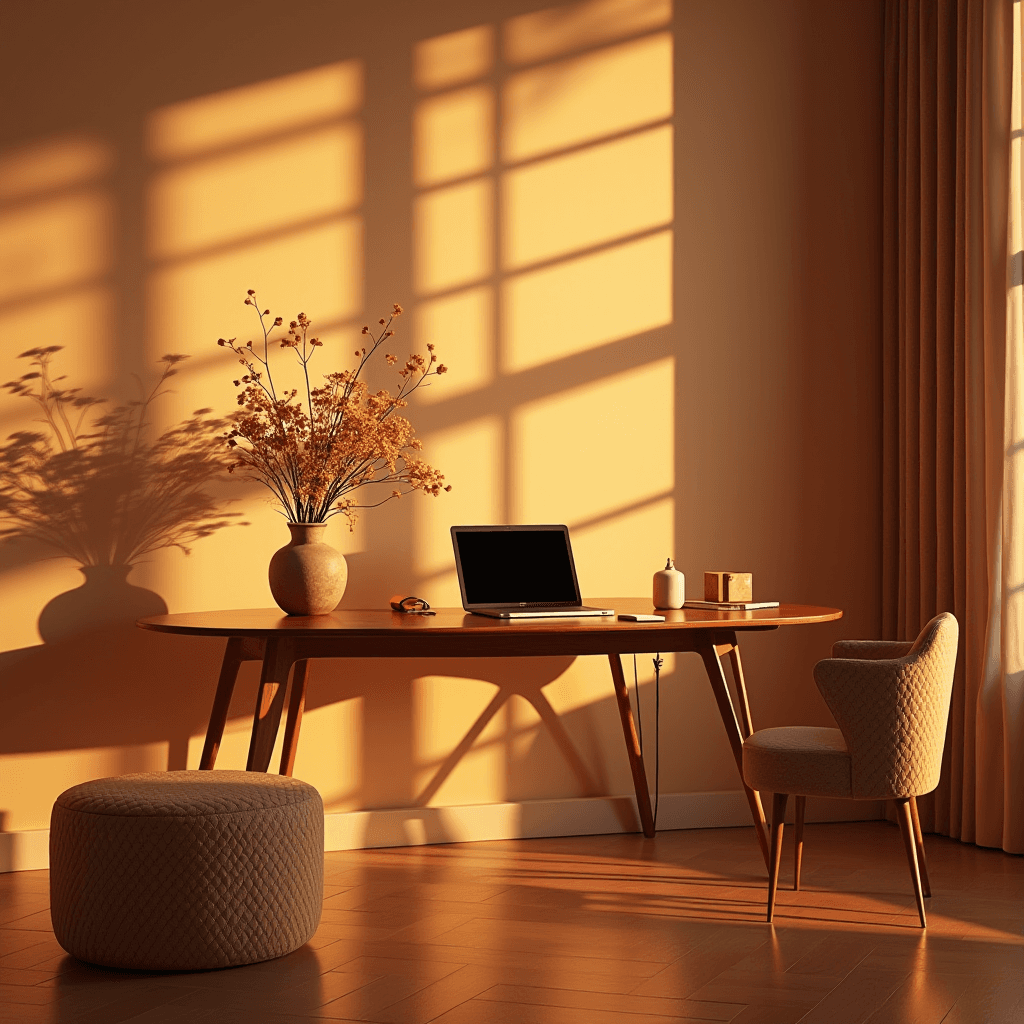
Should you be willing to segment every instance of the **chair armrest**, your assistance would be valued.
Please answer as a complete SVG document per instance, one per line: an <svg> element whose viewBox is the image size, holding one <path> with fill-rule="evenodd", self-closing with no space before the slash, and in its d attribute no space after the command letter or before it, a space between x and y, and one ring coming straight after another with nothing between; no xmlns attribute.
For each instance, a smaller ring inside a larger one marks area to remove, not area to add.
<svg viewBox="0 0 1024 1024"><path fill-rule="evenodd" d="M833 659L846 659L869 660L902 658L907 655L913 647L913 641L848 640L840 640L833 645L832 654Z"/></svg>
<svg viewBox="0 0 1024 1024"><path fill-rule="evenodd" d="M814 666L814 680L842 733L851 758L852 796L856 799L885 799L928 792L939 781L922 782L915 750L921 716L914 700L912 659L901 658L870 659L824 659ZM926 758L925 773L929 771L930 759Z"/></svg>
<svg viewBox="0 0 1024 1024"><path fill-rule="evenodd" d="M814 667L813 676L817 687L840 727L849 745L861 723L871 722L884 703L887 693L898 678L905 662L900 658L871 659L849 658L830 658L819 661Z"/></svg>

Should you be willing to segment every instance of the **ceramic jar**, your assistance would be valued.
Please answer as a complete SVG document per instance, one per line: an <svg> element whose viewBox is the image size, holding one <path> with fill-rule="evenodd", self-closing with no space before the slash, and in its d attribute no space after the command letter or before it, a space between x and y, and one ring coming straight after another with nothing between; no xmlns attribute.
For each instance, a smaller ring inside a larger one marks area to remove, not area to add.
<svg viewBox="0 0 1024 1024"><path fill-rule="evenodd" d="M326 524L287 523L291 534L291 541L274 554L269 564L269 581L272 594L279 607L288 614L305 616L326 614L334 610L340 601L346 588L348 571L345 556L321 540Z"/></svg>
<svg viewBox="0 0 1024 1024"><path fill-rule="evenodd" d="M683 607L685 599L685 579L684 574L675 569L672 558L668 558L664 569L655 573L653 579L653 605L655 609L679 609Z"/></svg>

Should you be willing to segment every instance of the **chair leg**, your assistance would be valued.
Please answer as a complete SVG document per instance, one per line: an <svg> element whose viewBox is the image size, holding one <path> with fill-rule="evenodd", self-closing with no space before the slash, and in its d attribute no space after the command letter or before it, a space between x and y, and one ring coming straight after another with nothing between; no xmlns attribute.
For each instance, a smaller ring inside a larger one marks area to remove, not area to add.
<svg viewBox="0 0 1024 1024"><path fill-rule="evenodd" d="M925 897L931 897L931 892L924 846L917 805L915 797L911 797L909 801L919 869L922 881L923 893Z"/></svg>
<svg viewBox="0 0 1024 1024"><path fill-rule="evenodd" d="M769 869L769 883L767 913L767 921L771 924L773 917L779 872L785 813L789 794L781 793L775 793L773 797L771 824L771 835Z"/></svg>
<svg viewBox="0 0 1024 1024"><path fill-rule="evenodd" d="M894 801L912 878L922 928L926 928L926 917L921 877L919 869L910 802L909 798L901 798Z"/></svg>
<svg viewBox="0 0 1024 1024"><path fill-rule="evenodd" d="M806 796L797 796L795 803L795 840L794 863L794 891L799 891L800 887L803 847L803 836Z"/></svg>

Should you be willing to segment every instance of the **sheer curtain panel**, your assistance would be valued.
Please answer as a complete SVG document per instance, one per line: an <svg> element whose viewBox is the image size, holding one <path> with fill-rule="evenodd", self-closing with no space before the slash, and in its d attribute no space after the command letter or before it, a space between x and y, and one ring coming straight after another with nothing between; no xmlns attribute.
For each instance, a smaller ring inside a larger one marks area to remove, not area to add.
<svg viewBox="0 0 1024 1024"><path fill-rule="evenodd" d="M912 638L936 612L953 611L961 624L961 641L941 783L932 797L921 802L926 827L974 843L1024 854L1024 657L1021 627L1024 602L1021 375L1021 211L1019 61L1019 0L885 0L883 242L883 621L889 638Z"/></svg>

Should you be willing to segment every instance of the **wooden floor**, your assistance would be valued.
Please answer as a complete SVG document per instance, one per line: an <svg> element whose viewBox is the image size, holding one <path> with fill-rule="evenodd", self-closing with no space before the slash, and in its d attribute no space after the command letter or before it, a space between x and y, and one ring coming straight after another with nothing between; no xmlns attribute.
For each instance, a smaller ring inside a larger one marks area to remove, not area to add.
<svg viewBox="0 0 1024 1024"><path fill-rule="evenodd" d="M635 835L499 842L327 854L323 921L310 945L282 959L252 966L193 974L140 974L89 967L63 954L49 928L46 871L0 874L0 1021L81 1024L196 1022L200 1024L297 1024L322 1019L418 1024L663 1024L674 1019L760 1024L898 1024L1024 1021L1024 860L937 837L926 837L934 895L928 902L929 929L920 931L898 829L885 821L807 826L803 892L781 889L774 927L764 924L765 877L751 828L668 832L651 841Z"/></svg>

